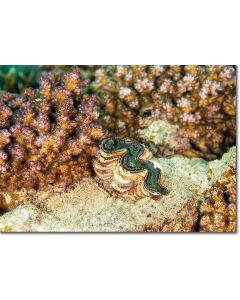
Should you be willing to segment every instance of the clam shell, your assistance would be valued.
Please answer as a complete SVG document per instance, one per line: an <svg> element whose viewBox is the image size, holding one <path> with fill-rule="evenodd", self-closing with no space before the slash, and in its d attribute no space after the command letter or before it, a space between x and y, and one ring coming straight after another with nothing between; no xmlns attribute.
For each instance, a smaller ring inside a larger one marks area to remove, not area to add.
<svg viewBox="0 0 240 300"><path fill-rule="evenodd" d="M122 163L123 157L128 154L128 146L130 141L127 141L126 148L113 152L105 152L101 146L96 159L93 164L94 169L97 175L102 181L104 186L117 194L121 197L131 199L135 201L145 197L152 197L161 196L158 192L147 188L146 179L147 175L150 170L146 169L132 171L125 168ZM162 169L160 164L150 160L152 156L151 152L143 145L138 143L135 147L141 146L144 151L140 150L142 153L136 158L139 162L149 160L154 164L154 168Z"/></svg>

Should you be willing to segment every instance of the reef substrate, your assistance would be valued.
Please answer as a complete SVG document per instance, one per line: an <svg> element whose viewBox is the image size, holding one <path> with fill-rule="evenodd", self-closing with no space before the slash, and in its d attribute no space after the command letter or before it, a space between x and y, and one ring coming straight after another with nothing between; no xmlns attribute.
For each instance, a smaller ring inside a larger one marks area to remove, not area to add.
<svg viewBox="0 0 240 300"><path fill-rule="evenodd" d="M18 207L0 216L0 230L4 232L19 231L26 231L37 232L41 231L66 232L151 232L185 232L208 231L209 226L204 219L206 214L203 208L206 202L209 203L209 191L216 188L215 183L221 178L223 173L227 173L235 168L236 148L232 147L221 159L209 163L202 159L196 158L187 158L179 155L166 158L153 158L162 165L165 176L165 185L171 193L163 196L159 202L147 197L133 203L131 199L123 201L111 195L92 177L85 178L71 188L66 191L60 188L55 188L50 191L22 191L18 193ZM210 202L211 208L210 215L219 214L218 208ZM221 228L225 230L227 225L234 217L229 214ZM212 232L221 231L213 216ZM231 228L228 227L229 231L236 231L236 225L231 221ZM221 187L217 186L217 194ZM225 208L229 205L226 201ZM236 209L232 207L231 211Z"/></svg>

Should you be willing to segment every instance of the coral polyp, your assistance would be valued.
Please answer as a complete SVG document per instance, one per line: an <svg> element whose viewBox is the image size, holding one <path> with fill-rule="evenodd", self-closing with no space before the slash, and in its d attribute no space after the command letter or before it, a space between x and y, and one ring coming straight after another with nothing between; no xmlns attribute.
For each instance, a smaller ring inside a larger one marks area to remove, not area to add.
<svg viewBox="0 0 240 300"><path fill-rule="evenodd" d="M213 183L210 189L207 190L205 194L205 200L200 206L200 228L199 228L201 232L236 232L237 228L237 212L236 179L236 166L234 160L228 166L226 163L225 169L218 176ZM210 168L209 172L211 175L212 171Z"/></svg>
<svg viewBox="0 0 240 300"><path fill-rule="evenodd" d="M150 133L146 133L144 140L138 129L146 129L155 121L168 122L168 126L179 126L177 139L183 144L183 149L171 142L171 154L181 154L200 157L210 160L218 158L231 146L235 144L236 128L236 70L235 66L213 65L203 66L193 65L185 66L177 65L167 66L128 65L124 66L103 66L96 71L96 78L92 85L95 91L99 92L103 114L102 120L107 128L114 134L125 138L129 137L140 140L149 145L153 142ZM163 143L155 144L156 151L154 154L161 152L163 148L168 148L169 140L162 139Z"/></svg>
<svg viewBox="0 0 240 300"><path fill-rule="evenodd" d="M45 188L50 185L56 185L65 187L84 176L90 175L92 171L92 159L96 155L99 141L105 137L105 132L102 127L97 121L99 114L97 110L97 95L88 95L84 91L89 82L81 78L80 71L77 67L73 67L71 71L67 72L60 78L54 73L49 72L39 80L40 89L26 89L23 96L19 96L5 92L0 92L0 189L4 191L14 191L22 188L31 189Z"/></svg>
<svg viewBox="0 0 240 300"><path fill-rule="evenodd" d="M164 187L160 185L161 172L161 166L150 160L151 154L145 147L143 144L133 141L121 139L114 137L103 140L100 146L100 149L97 160L94 161L94 168L99 178L103 180L105 186L107 186L121 196L121 197L136 200L146 197L159 198L159 196L168 194L168 190Z"/></svg>

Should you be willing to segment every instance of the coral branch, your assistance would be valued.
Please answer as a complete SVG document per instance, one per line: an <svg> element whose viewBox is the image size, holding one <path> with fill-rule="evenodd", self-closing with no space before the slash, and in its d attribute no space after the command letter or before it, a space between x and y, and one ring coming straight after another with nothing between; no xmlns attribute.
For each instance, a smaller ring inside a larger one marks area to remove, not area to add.
<svg viewBox="0 0 240 300"><path fill-rule="evenodd" d="M83 90L90 82L81 78L79 68L73 67L71 71L64 74L61 81L56 74L50 73L40 79L40 90L27 89L22 97L13 95L5 92L1 92L0 97L0 189L10 191L22 188L44 188L51 184L66 186L77 180L83 176L89 175L91 171L91 159L97 154L97 143L105 137L105 133L101 126L97 122L99 115L96 104L98 100L95 95L88 96Z"/></svg>
<svg viewBox="0 0 240 300"><path fill-rule="evenodd" d="M236 133L236 69L232 66L210 66L106 66L96 70L96 79L92 86L101 96L101 103L104 113L102 119L108 129L118 136L140 138L137 134L139 128L148 128L153 121L166 121L173 125L179 125L179 135L178 140L183 140L184 149L176 147L171 154L178 153L190 156L199 156L209 160L221 157L228 147L234 145ZM167 148L168 140L163 144L157 144L154 148ZM149 134L149 139L145 139L144 142L151 142Z"/></svg>

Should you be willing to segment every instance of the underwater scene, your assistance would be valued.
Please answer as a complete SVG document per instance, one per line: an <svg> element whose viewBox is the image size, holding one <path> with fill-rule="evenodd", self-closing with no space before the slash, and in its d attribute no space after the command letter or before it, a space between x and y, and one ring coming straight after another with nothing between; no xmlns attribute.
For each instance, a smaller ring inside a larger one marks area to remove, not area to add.
<svg viewBox="0 0 240 300"><path fill-rule="evenodd" d="M237 232L236 194L236 65L81 65L77 66L59 65L0 65L0 232L143 232L147 233L176 232Z"/></svg>

